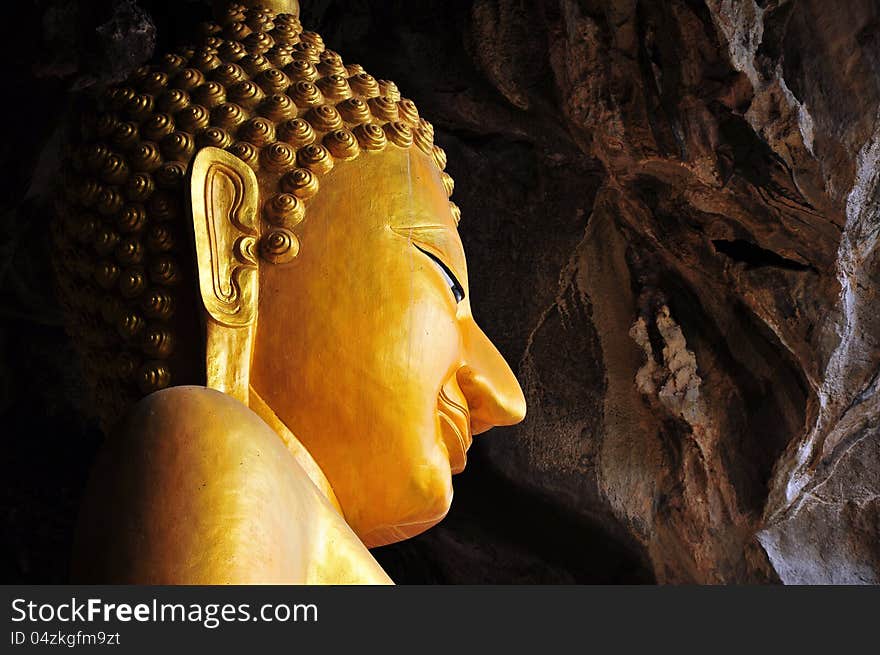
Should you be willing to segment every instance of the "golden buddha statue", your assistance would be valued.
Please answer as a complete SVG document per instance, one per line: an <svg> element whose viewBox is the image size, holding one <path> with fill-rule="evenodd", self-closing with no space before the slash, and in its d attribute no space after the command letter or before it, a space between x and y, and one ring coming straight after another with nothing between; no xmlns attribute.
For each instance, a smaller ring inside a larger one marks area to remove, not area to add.
<svg viewBox="0 0 880 655"><path fill-rule="evenodd" d="M223 5L216 22L203 25L200 45L167 54L100 98L95 111L85 111L68 166L54 237L61 299L107 436L85 495L74 557L74 578L90 582L172 584L257 583L389 583L368 549L414 536L440 521L451 506L451 475L462 470L473 434L522 420L526 405L515 376L471 316L464 251L457 231L458 209L448 201L453 185L431 126L391 82L377 80L325 47L319 34L301 30L296 0Z"/></svg>

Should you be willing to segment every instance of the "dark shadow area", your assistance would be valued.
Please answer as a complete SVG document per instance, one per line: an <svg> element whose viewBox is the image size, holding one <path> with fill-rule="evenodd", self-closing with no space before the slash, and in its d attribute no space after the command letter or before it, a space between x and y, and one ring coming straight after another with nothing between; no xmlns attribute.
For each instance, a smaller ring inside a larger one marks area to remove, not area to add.
<svg viewBox="0 0 880 655"><path fill-rule="evenodd" d="M471 452L466 470L453 478L455 495L451 512L435 529L442 533L450 530L463 542L491 544L494 561L479 574L481 583L498 584L557 584L561 582L581 584L655 584L654 576L642 561L637 544L624 542L612 535L602 526L572 514L548 498L522 489L494 472L477 449ZM438 539L430 531L409 541L372 550L375 556L396 582L405 584L460 583L465 581L456 578L454 568L439 566L428 558L419 558L420 545L439 549ZM528 566L520 567L523 557L528 557ZM485 438L494 438L490 432Z"/></svg>
<svg viewBox="0 0 880 655"><path fill-rule="evenodd" d="M815 267L809 264L805 264L784 257L772 251L763 248L746 240L737 239L733 240L713 240L712 243L716 251L735 261L744 263L749 270L764 267L773 267L795 271L816 271Z"/></svg>

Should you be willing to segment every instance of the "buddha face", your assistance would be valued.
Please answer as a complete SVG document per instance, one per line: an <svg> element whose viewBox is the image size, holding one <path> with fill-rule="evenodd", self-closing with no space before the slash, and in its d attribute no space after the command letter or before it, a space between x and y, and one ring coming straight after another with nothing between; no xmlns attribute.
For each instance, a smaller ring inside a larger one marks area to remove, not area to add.
<svg viewBox="0 0 880 655"><path fill-rule="evenodd" d="M471 312L466 261L439 171L430 159L416 148L389 148L379 153L369 152L336 167L321 180L321 190L310 203L306 219L297 230L302 248L293 263L261 267L259 316L251 384L311 453L331 483L349 524L369 547L411 537L438 522L447 512L452 498L451 473L462 471L473 435L495 426L518 423L525 414L524 396L508 365L475 322Z"/></svg>

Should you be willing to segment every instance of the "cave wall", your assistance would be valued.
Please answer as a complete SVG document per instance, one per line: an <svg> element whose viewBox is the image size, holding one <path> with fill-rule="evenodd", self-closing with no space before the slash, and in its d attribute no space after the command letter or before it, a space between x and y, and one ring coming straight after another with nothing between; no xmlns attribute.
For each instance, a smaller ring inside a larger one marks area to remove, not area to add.
<svg viewBox="0 0 880 655"><path fill-rule="evenodd" d="M530 411L523 425L490 432L475 442L467 472L458 477L453 511L441 525L414 540L376 551L381 561L399 582L487 582L834 583L880 582L880 336L878 239L880 235L880 4L866 0L841 4L807 0L452 0L301 0L304 23L336 51L379 77L392 78L434 124L456 184L476 318L515 368L525 391ZM8 581L62 581L77 497L99 437L84 408L49 283L45 236L58 151L57 133L71 89L88 93L181 38L209 2L106 0L88 3L35 0L22 9L43 38L15 35L17 117L27 116L28 128L9 136L3 155L7 177L3 206L3 381L0 392L8 484L2 504Z"/></svg>

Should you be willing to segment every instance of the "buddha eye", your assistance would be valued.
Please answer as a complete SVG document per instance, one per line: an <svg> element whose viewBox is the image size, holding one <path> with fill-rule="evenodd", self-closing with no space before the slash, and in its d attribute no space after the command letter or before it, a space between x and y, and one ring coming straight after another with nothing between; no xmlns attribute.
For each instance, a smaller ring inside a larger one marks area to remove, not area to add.
<svg viewBox="0 0 880 655"><path fill-rule="evenodd" d="M464 300L465 294L463 288L451 270L437 257L432 253L422 248L415 244L413 244L417 249L431 259L437 266L443 276L454 296L457 304Z"/></svg>

